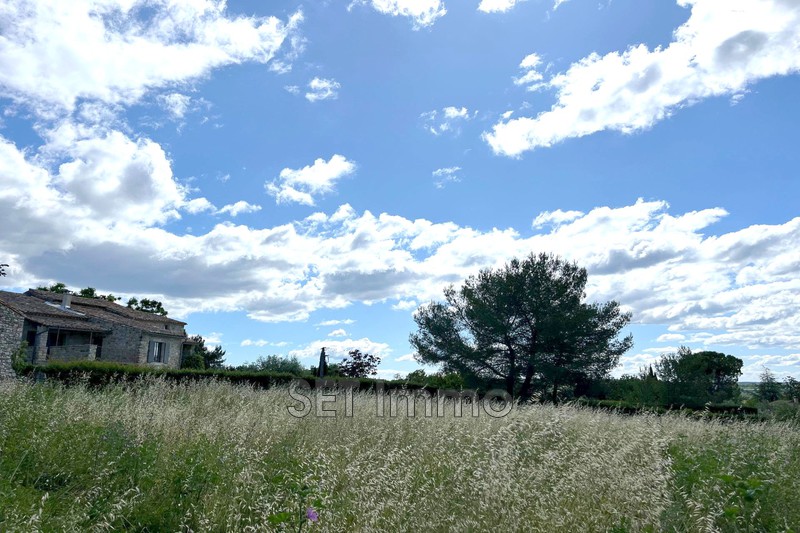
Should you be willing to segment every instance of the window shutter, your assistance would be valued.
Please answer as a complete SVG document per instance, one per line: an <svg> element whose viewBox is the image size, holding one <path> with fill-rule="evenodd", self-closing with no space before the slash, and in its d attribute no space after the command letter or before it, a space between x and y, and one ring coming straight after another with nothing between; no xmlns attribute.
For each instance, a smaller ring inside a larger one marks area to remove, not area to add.
<svg viewBox="0 0 800 533"><path fill-rule="evenodd" d="M147 358L147 362L149 363L153 362L154 355L155 349L155 342L153 341L149 341Z"/></svg>
<svg viewBox="0 0 800 533"><path fill-rule="evenodd" d="M169 355L169 343L164 343L163 363L166 364L168 363Z"/></svg>

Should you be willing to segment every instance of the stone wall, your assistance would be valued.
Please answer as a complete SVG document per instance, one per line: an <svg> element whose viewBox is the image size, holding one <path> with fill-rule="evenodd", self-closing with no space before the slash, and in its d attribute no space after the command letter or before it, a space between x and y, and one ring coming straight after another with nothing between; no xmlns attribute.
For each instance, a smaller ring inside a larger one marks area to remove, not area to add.
<svg viewBox="0 0 800 533"><path fill-rule="evenodd" d="M11 378L15 376L11 364L11 355L19 348L22 341L22 331L24 318L4 305L0 304L0 379Z"/></svg>
<svg viewBox="0 0 800 533"><path fill-rule="evenodd" d="M139 364L146 365L149 346L150 341L163 342L167 344L167 353L168 355L166 363L149 363L153 366L165 366L171 368L180 368L182 353L183 338L153 336L145 334L143 338L138 356Z"/></svg>
<svg viewBox="0 0 800 533"><path fill-rule="evenodd" d="M112 324L103 322L104 325L112 329L112 333L103 339L100 356L97 360L104 361L134 364L139 364L139 357L143 336L143 331L131 327L119 324Z"/></svg>
<svg viewBox="0 0 800 533"><path fill-rule="evenodd" d="M63 362L85 360L95 360L97 345L91 344L70 344L61 346L52 346L49 348L48 361L52 362L59 361Z"/></svg>

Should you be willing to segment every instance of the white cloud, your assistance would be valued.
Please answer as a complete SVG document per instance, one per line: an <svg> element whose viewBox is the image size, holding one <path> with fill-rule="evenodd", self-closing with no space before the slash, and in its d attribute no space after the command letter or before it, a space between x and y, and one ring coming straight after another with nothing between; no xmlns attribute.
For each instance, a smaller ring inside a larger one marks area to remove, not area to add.
<svg viewBox="0 0 800 533"><path fill-rule="evenodd" d="M66 121L48 133L49 141L44 149L49 157L66 160L59 165L53 180L66 195L66 200L91 212L93 216L105 221L126 221L132 223L155 224L179 217L176 209L184 203L185 189L175 181L168 158L161 146L147 138L131 139L120 131L88 128Z"/></svg>
<svg viewBox="0 0 800 533"><path fill-rule="evenodd" d="M285 21L272 17L227 17L224 2L217 0L195 0L191 2L177 2L169 0L6 0L0 10L0 21L3 37L0 41L0 84L11 99L31 105L42 117L72 111L78 99L97 100L108 103L134 103L150 90L172 86L202 77L215 67L249 61L268 63L302 21L302 13L298 12Z"/></svg>
<svg viewBox="0 0 800 533"><path fill-rule="evenodd" d="M397 310L408 311L417 308L419 304L415 300L401 300L396 303L392 305L392 309Z"/></svg>
<svg viewBox="0 0 800 533"><path fill-rule="evenodd" d="M329 320L318 323L317 326L322 327L340 325L349 325L355 323L355 320L351 319L335 320Z"/></svg>
<svg viewBox="0 0 800 533"><path fill-rule="evenodd" d="M191 100L189 96L178 93L171 93L163 95L159 95L158 101L164 109L175 119L182 119L190 108Z"/></svg>
<svg viewBox="0 0 800 533"><path fill-rule="evenodd" d="M445 187L447 183L459 182L460 180L458 173L461 169L461 167L456 166L452 167L441 168L432 172L432 177L437 178L434 182L434 186L438 189L441 189Z"/></svg>
<svg viewBox="0 0 800 533"><path fill-rule="evenodd" d="M305 98L311 102L338 98L338 91L341 87L340 83L332 79L327 79L315 77L308 84L308 92L305 93Z"/></svg>
<svg viewBox="0 0 800 533"><path fill-rule="evenodd" d="M554 0L553 8L553 11L557 10L560 6L568 1L569 0Z"/></svg>
<svg viewBox="0 0 800 533"><path fill-rule="evenodd" d="M315 213L302 221L259 229L224 221L201 235L177 235L158 225L177 209L195 205L184 199L162 151L145 140L134 141L112 131L82 143L83 137L69 144L78 156L76 165L98 176L94 182L82 183L78 169L58 164L54 173L0 137L0 165L5 185L0 191L0 228L0 255L13 263L13 276L1 279L8 287L32 286L56 278L76 287L90 282L116 293L155 294L176 317L204 311L239 311L256 321L279 322L308 319L313 312L342 310L353 303L422 302L442 298L442 288L486 267L498 267L511 258L535 252L553 252L589 268L588 297L593 300L616 299L633 312L636 323L661 324L693 346L742 346L757 349L800 350L800 255L800 217L780 224L751 226L718 235L709 234L709 226L727 214L720 207L670 215L666 202L651 201L618 208L598 207L581 214L572 213L559 224L523 233L512 228L482 231L448 222L439 223L387 214L358 213L346 204L331 214ZM132 172L146 190L127 191L125 172ZM96 268L114 257L115 269ZM105 157L120 152L123 164ZM96 169L106 166L114 171L104 174ZM348 323L327 320L325 326ZM127 209L131 201L141 209Z"/></svg>
<svg viewBox="0 0 800 533"><path fill-rule="evenodd" d="M206 335L202 335L204 342L205 346L212 349L217 346L221 346L222 342L223 333L217 332L212 332Z"/></svg>
<svg viewBox="0 0 800 533"><path fill-rule="evenodd" d="M321 158L316 159L313 165L307 166L300 169L285 168L281 171L278 179L265 185L267 191L276 198L276 203L286 203L293 202L314 206L314 197L332 192L337 181L355 172L356 168L355 162L348 160L343 155L335 154L327 162Z"/></svg>
<svg viewBox="0 0 800 533"><path fill-rule="evenodd" d="M668 334L663 334L659 336L656 340L656 342L668 342L683 341L687 338L682 334L670 333L666 333Z"/></svg>
<svg viewBox="0 0 800 533"><path fill-rule="evenodd" d="M354 0L349 9L356 4L369 4L380 13L392 16L403 16L412 18L415 30L425 27L431 26L437 19L445 15L447 12L443 1L439 0Z"/></svg>
<svg viewBox="0 0 800 533"><path fill-rule="evenodd" d="M346 330L340 328L328 333L328 337L344 337L348 336Z"/></svg>
<svg viewBox="0 0 800 533"><path fill-rule="evenodd" d="M461 123L473 119L477 114L477 110L471 114L466 107L459 107L449 106L438 111L434 110L423 113L419 117L423 119L423 125L425 129L434 135L438 136L448 132L456 134L460 133Z"/></svg>
<svg viewBox="0 0 800 533"><path fill-rule="evenodd" d="M537 54L531 53L522 60L519 66L523 73L520 77L513 80L516 85L527 86L527 90L534 91L546 86L547 84L543 82L544 74L538 68L542 63L541 57ZM503 118L509 118L504 116Z"/></svg>
<svg viewBox="0 0 800 533"><path fill-rule="evenodd" d="M291 357L296 357L300 359L308 359L319 360L320 352L324 346L327 355L331 358L331 361L339 361L348 356L348 352L355 350L359 350L363 353L371 354L381 358L385 357L391 354L391 349L388 344L373 341L366 337L359 339L354 339L334 340L328 339L315 341L301 348L289 351L288 355Z"/></svg>
<svg viewBox="0 0 800 533"><path fill-rule="evenodd" d="M677 110L709 97L742 94L752 83L765 78L797 72L800 68L800 4L783 0L733 0L722 2L715 0L678 0L679 5L691 7L690 19L675 31L673 43L651 50L643 44L601 56L594 53L573 64L564 72L556 74L545 81L536 78L539 71L529 70L521 79L530 76L534 89L540 84L555 89L558 98L552 108L533 117L522 117L499 122L483 137L496 154L518 156L526 151L555 144L566 139L580 137L604 130L632 133L649 128Z"/></svg>
<svg viewBox="0 0 800 533"><path fill-rule="evenodd" d="M245 347L255 346L258 347L272 346L277 347L284 347L289 345L289 343L285 341L274 342L262 339L253 340L251 339L246 339L240 342L240 346Z"/></svg>
<svg viewBox="0 0 800 533"><path fill-rule="evenodd" d="M245 201L238 201L233 204L226 205L217 211L218 214L224 214L226 213L233 217L237 216L244 213L251 213L260 211L263 208L259 205L251 204Z"/></svg>
<svg viewBox="0 0 800 533"><path fill-rule="evenodd" d="M296 95L300 93L300 87L296 85L288 85L283 88L288 92Z"/></svg>
<svg viewBox="0 0 800 533"><path fill-rule="evenodd" d="M526 0L481 0L477 10L487 13L501 12L502 13L509 11L517 4Z"/></svg>
<svg viewBox="0 0 800 533"><path fill-rule="evenodd" d="M541 213L533 220L532 225L533 228L541 228L549 224L557 226L566 222L572 221L584 215L583 212L574 210L566 211L562 211L560 208L552 212L546 211Z"/></svg>
<svg viewBox="0 0 800 533"><path fill-rule="evenodd" d="M191 214L196 214L209 211L210 212L216 212L216 207L209 201L203 197L187 201L182 208Z"/></svg>
<svg viewBox="0 0 800 533"><path fill-rule="evenodd" d="M414 355L413 353L409 353L394 359L395 362L413 362L414 360Z"/></svg>

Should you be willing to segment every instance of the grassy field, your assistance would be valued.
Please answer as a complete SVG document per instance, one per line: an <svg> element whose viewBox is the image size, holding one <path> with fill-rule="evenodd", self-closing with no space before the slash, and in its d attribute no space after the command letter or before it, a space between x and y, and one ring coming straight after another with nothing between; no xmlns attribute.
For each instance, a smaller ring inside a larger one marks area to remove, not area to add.
<svg viewBox="0 0 800 533"><path fill-rule="evenodd" d="M353 417L345 417L340 396L337 417L290 417L286 407L294 404L285 388L260 391L213 382L179 386L154 379L98 391L48 384L0 383L0 531L543 531L800 531L800 429L789 424L703 421L677 416L625 416L576 407L520 406L503 418L446 415L442 417L377 417L375 395L355 394Z"/></svg>

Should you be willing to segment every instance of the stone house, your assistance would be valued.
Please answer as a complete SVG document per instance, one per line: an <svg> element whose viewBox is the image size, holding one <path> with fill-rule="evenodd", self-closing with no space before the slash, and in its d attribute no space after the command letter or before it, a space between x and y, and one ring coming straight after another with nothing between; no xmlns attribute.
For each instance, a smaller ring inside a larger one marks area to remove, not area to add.
<svg viewBox="0 0 800 533"><path fill-rule="evenodd" d="M89 298L38 290L29 290L24 293L0 291L0 377L10 373L10 355L20 348L21 341L27 341L27 359L37 364L58 361L95 360L179 368L183 357L189 353L194 343L188 339L184 327L186 323L163 316L136 310L102 299Z"/></svg>

